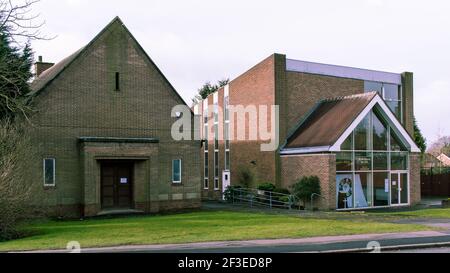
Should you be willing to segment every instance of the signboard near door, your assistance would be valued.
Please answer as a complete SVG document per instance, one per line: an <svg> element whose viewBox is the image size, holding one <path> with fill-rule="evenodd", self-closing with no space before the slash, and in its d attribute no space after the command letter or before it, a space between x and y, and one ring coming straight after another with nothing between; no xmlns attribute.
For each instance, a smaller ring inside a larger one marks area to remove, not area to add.
<svg viewBox="0 0 450 273"><path fill-rule="evenodd" d="M223 171L222 180L222 195L224 200L225 198L225 196L223 194L227 188L227 187L231 185L231 177L230 171Z"/></svg>

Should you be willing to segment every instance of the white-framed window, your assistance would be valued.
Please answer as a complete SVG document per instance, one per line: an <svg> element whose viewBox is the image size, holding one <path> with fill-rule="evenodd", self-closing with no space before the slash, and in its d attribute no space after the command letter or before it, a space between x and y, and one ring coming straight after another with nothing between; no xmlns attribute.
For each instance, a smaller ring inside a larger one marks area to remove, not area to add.
<svg viewBox="0 0 450 273"><path fill-rule="evenodd" d="M182 164L182 160L180 159L174 159L172 162L172 181L174 184L178 184L181 183L181 178Z"/></svg>
<svg viewBox="0 0 450 273"><path fill-rule="evenodd" d="M229 96L225 96L224 99L224 131L225 151L224 166L225 170L230 170L230 130L229 109Z"/></svg>
<svg viewBox="0 0 450 273"><path fill-rule="evenodd" d="M43 174L44 186L50 186L48 187L55 186L56 179L55 178L55 174L56 168L55 163L55 159L53 158L47 158L43 159Z"/></svg>
<svg viewBox="0 0 450 273"><path fill-rule="evenodd" d="M399 120L403 123L403 115L404 117L402 99L403 101L403 89L401 85L386 83L379 82L365 81L364 86L365 92L370 92L375 91L379 93L391 110Z"/></svg>
<svg viewBox="0 0 450 273"><path fill-rule="evenodd" d="M214 114L213 112L214 119L214 190L219 190L219 116L218 97L218 93L214 93Z"/></svg>
<svg viewBox="0 0 450 273"><path fill-rule="evenodd" d="M204 155L204 189L208 189L209 187L209 153L206 151Z"/></svg>
<svg viewBox="0 0 450 273"><path fill-rule="evenodd" d="M214 188L215 190L219 190L219 154L218 150L214 152L214 164L215 162L214 171Z"/></svg>
<svg viewBox="0 0 450 273"><path fill-rule="evenodd" d="M370 111L367 115L349 136L341 146L341 151L336 154L336 191L337 209L351 209L383 207L409 205L409 153L406 147L400 141L392 127L382 116L376 109Z"/></svg>
<svg viewBox="0 0 450 273"><path fill-rule="evenodd" d="M209 120L208 118L209 114L208 109L208 105L207 100L205 100L203 106L204 109L203 114L204 132L203 130L204 148L204 188L205 190L209 189L209 147L208 143L209 139L209 128L208 124Z"/></svg>

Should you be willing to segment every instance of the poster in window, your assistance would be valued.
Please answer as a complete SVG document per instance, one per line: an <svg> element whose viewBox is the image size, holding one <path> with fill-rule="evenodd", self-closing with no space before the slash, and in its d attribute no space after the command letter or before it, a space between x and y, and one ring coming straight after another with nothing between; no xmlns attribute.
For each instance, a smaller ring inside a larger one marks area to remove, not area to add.
<svg viewBox="0 0 450 273"><path fill-rule="evenodd" d="M353 175L351 174L338 174L336 178L337 192L338 208L340 209L351 208L353 207Z"/></svg>

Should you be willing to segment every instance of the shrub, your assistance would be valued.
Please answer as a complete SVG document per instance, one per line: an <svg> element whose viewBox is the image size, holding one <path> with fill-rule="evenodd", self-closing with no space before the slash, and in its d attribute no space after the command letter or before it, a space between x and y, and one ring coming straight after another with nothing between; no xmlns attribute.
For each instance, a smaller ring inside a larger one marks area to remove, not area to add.
<svg viewBox="0 0 450 273"><path fill-rule="evenodd" d="M232 201L233 193L234 190L237 189L242 188L242 187L238 185L236 186L228 186L224 192L223 195L224 193L224 199L229 202Z"/></svg>
<svg viewBox="0 0 450 273"><path fill-rule="evenodd" d="M278 198L278 201L285 203L288 203L290 198L288 197L290 196L282 196Z"/></svg>
<svg viewBox="0 0 450 273"><path fill-rule="evenodd" d="M275 187L274 192L288 195L291 194L289 190L284 188L276 188Z"/></svg>
<svg viewBox="0 0 450 273"><path fill-rule="evenodd" d="M252 185L253 185L254 179L254 175L252 171L250 169L246 168L241 168L238 173L238 182L242 187L249 188L251 184Z"/></svg>
<svg viewBox="0 0 450 273"><path fill-rule="evenodd" d="M259 185L257 189L260 190L267 191L271 192L275 190L276 186L273 184L269 182L268 183L264 183Z"/></svg>
<svg viewBox="0 0 450 273"><path fill-rule="evenodd" d="M305 203L310 199L312 194L314 193L319 194L321 194L320 181L318 177L316 176L311 176L309 177L304 177L297 182L292 186L293 192L294 195Z"/></svg>
<svg viewBox="0 0 450 273"><path fill-rule="evenodd" d="M23 128L14 124L9 121L2 121L0 124L0 241L12 239L16 238L20 236L17 227L21 220L31 217L32 213L29 211L31 194L33 186L30 177L30 167L29 163L35 160L31 143L24 133Z"/></svg>

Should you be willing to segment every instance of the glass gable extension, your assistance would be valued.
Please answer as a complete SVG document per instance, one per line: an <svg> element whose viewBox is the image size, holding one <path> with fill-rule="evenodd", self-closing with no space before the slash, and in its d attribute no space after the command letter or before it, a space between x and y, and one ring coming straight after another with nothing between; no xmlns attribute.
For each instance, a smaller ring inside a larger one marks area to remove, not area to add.
<svg viewBox="0 0 450 273"><path fill-rule="evenodd" d="M375 82L369 81L365 81L364 86L365 92L371 92L375 91L379 93L391 110L401 122L403 117L402 100L402 88L400 85L385 83Z"/></svg>
<svg viewBox="0 0 450 273"><path fill-rule="evenodd" d="M409 203L409 180L408 163L409 153L391 128L378 112L375 107L361 122L344 142L341 146L341 152L336 154L336 161L337 209L367 208L402 205Z"/></svg>

